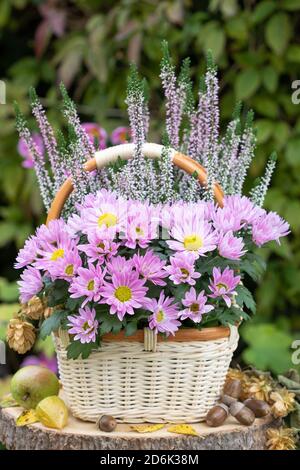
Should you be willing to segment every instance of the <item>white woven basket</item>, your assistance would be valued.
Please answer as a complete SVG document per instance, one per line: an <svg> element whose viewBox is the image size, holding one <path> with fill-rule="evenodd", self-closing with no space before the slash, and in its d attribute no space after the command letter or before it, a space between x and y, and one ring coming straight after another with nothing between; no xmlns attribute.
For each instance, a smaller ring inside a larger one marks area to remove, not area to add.
<svg viewBox="0 0 300 470"><path fill-rule="evenodd" d="M56 343L59 371L65 395L73 415L83 420L95 422L103 414L113 415L118 421L131 423L140 422L198 422L204 419L208 411L219 399L233 353L237 346L238 340L237 328L232 326L230 337L211 341L192 341L186 342L166 341L157 343L150 330L146 331L144 343L119 341L103 343L100 349L93 352L88 359L67 360L66 339L61 335L56 338ZM146 351L149 347L153 351Z"/></svg>

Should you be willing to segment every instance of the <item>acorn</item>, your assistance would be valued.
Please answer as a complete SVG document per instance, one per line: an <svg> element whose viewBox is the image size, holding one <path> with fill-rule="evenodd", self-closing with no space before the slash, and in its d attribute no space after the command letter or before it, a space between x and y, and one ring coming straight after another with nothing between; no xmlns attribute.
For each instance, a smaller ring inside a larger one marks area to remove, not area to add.
<svg viewBox="0 0 300 470"><path fill-rule="evenodd" d="M206 416L206 424L211 427L217 427L222 425L228 416L229 411L227 406L223 403L219 403L209 410Z"/></svg>
<svg viewBox="0 0 300 470"><path fill-rule="evenodd" d="M227 395L223 394L221 397L221 402L228 406L229 406L233 403L237 401L237 399L232 397L232 396Z"/></svg>
<svg viewBox="0 0 300 470"><path fill-rule="evenodd" d="M232 416L238 421L242 424L249 426L255 421L255 415L252 410L239 401L236 401L230 405L229 411Z"/></svg>
<svg viewBox="0 0 300 470"><path fill-rule="evenodd" d="M107 415L102 415L97 422L97 425L101 431L110 432L114 431L117 425L117 423L114 417Z"/></svg>
<svg viewBox="0 0 300 470"><path fill-rule="evenodd" d="M240 397L242 390L242 384L240 380L238 379L231 379L226 382L223 390L223 394L237 399Z"/></svg>
<svg viewBox="0 0 300 470"><path fill-rule="evenodd" d="M250 399L247 399L243 402L246 407L253 411L254 414L256 418L259 418L267 416L270 412L270 408L268 404L265 401L253 398L248 398Z"/></svg>

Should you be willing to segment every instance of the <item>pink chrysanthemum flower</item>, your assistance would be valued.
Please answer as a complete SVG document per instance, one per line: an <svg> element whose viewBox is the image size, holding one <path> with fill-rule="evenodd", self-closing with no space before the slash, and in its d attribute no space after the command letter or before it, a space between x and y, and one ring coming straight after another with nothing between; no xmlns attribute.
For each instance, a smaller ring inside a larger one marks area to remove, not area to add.
<svg viewBox="0 0 300 470"><path fill-rule="evenodd" d="M166 262L160 259L159 256L155 255L152 250L147 250L145 255L135 254L133 257L133 265L140 276L146 280L151 282L156 285L163 286L167 284L162 279L168 276L164 269Z"/></svg>
<svg viewBox="0 0 300 470"><path fill-rule="evenodd" d="M159 214L160 222L163 227L170 231L174 225L183 220L188 215L189 219L193 214L197 214L197 217L203 221L208 220L207 213L207 204L203 201L199 201L196 203L188 203L181 201L177 201L179 202L165 204L160 207Z"/></svg>
<svg viewBox="0 0 300 470"><path fill-rule="evenodd" d="M240 230L243 226L240 215L234 210L230 207L224 207L222 208L220 207L211 213L213 222L214 228L220 232L225 233L229 231L235 232Z"/></svg>
<svg viewBox="0 0 300 470"><path fill-rule="evenodd" d="M39 245L36 237L34 236L30 236L26 241L24 247L20 250L16 259L15 267L16 269L20 269L32 263L36 260L38 253Z"/></svg>
<svg viewBox="0 0 300 470"><path fill-rule="evenodd" d="M25 303L29 301L32 297L40 292L43 286L43 283L40 271L30 266L25 269L21 275L21 279L22 280L18 281L20 295L20 299L21 303Z"/></svg>
<svg viewBox="0 0 300 470"><path fill-rule="evenodd" d="M47 270L53 280L56 279L63 279L69 281L76 275L78 270L82 265L82 261L76 248L70 251L66 251L62 257L58 257L56 260L52 260L47 266Z"/></svg>
<svg viewBox="0 0 300 470"><path fill-rule="evenodd" d="M166 297L162 291L158 300L152 298L147 304L147 309L153 313L149 318L149 327L157 332L160 332L174 335L181 323L177 320L178 316L178 304L174 303L175 299L174 298Z"/></svg>
<svg viewBox="0 0 300 470"><path fill-rule="evenodd" d="M68 316L69 323L68 326L71 327L68 331L69 334L75 335L74 340L79 340L82 344L86 343L95 342L96 340L98 326L98 322L96 319L96 313L95 309L90 309L89 307L79 308L79 316Z"/></svg>
<svg viewBox="0 0 300 470"><path fill-rule="evenodd" d="M200 256L205 256L206 252L212 251L216 248L217 242L217 233L213 231L212 226L196 213L189 212L185 213L179 210L176 215L174 223L170 231L170 235L174 240L168 240L167 243L170 248L175 251L194 252L196 259Z"/></svg>
<svg viewBox="0 0 300 470"><path fill-rule="evenodd" d="M52 269L56 270L58 263L60 266L60 273L62 272L61 269L65 266L64 259L69 252L69 257L73 255L78 257L78 252L75 240L71 238L66 229L66 224L60 220L53 220L47 227L44 225L38 228L36 237L39 244L38 257L34 264L36 268L51 272L55 275Z"/></svg>
<svg viewBox="0 0 300 470"><path fill-rule="evenodd" d="M21 138L18 143L17 149L19 154L23 157L24 161L23 159L22 165L23 167L29 169L34 167L34 162L33 157L27 145L25 139ZM32 139L35 145L38 149L40 154L43 155L44 153L44 147L43 140L40 134L38 133L32 133Z"/></svg>
<svg viewBox="0 0 300 470"><path fill-rule="evenodd" d="M99 150L100 149L102 149L106 148L107 144L107 132L100 126L96 123L86 122L87 123L82 123L82 127L88 135L91 142L94 145L97 140Z"/></svg>
<svg viewBox="0 0 300 470"><path fill-rule="evenodd" d="M266 214L259 218L253 223L252 228L252 236L253 240L256 245L260 246L270 241L275 240L280 244L280 237L287 236L290 232L290 227L288 223L282 219L279 215L274 212L269 212L271 213Z"/></svg>
<svg viewBox="0 0 300 470"><path fill-rule="evenodd" d="M158 219L156 215L156 211L152 211L151 206L144 204L136 203L132 203L129 208L129 214L124 228L124 232L120 236L125 246L132 249L136 248L138 246L141 248L145 248L149 245L150 241L158 237Z"/></svg>
<svg viewBox="0 0 300 470"><path fill-rule="evenodd" d="M225 258L233 260L238 260L245 254L247 250L244 250L244 245L242 237L235 237L231 231L224 234L220 234L220 239L218 245L218 250L220 255Z"/></svg>
<svg viewBox="0 0 300 470"><path fill-rule="evenodd" d="M102 272L101 267L98 265L94 266L91 262L87 268L82 268L82 267L77 270L77 276L73 279L69 288L69 292L71 293L71 298L75 298L86 297L82 304L83 308L88 302L92 301L96 302L100 300L100 289L103 284L103 279L106 272Z"/></svg>
<svg viewBox="0 0 300 470"><path fill-rule="evenodd" d="M76 239L78 238L79 233L83 231L83 222L80 216L76 214L72 214L67 220L66 229L67 232L71 238Z"/></svg>
<svg viewBox="0 0 300 470"><path fill-rule="evenodd" d="M109 259L117 254L120 243L115 242L109 238L107 239L103 238L104 232L91 231L88 235L88 243L84 244L78 245L78 249L84 252L88 256L90 261L98 261L102 264L104 261Z"/></svg>
<svg viewBox="0 0 300 470"><path fill-rule="evenodd" d="M126 143L130 141L132 136L131 135L131 131L129 127L121 126L114 129L111 134L111 141L113 145L116 145Z"/></svg>
<svg viewBox="0 0 300 470"><path fill-rule="evenodd" d="M232 296L236 294L235 287L240 283L241 277L239 276L234 276L234 271L227 266L222 273L220 268L214 267L213 270L213 280L211 280L211 284L208 286L212 293L208 297L215 298L222 297L228 307L230 307L232 302Z"/></svg>
<svg viewBox="0 0 300 470"><path fill-rule="evenodd" d="M110 314L116 314L121 321L125 314L134 315L134 309L142 307L148 299L145 296L148 289L144 286L145 280L140 279L137 272L133 271L127 272L113 272L110 282L105 282L100 292L103 298L100 302L110 305Z"/></svg>
<svg viewBox="0 0 300 470"><path fill-rule="evenodd" d="M195 288L191 286L191 289L186 293L182 303L186 308L179 313L182 321L188 318L192 319L196 323L200 323L202 319L203 314L208 313L214 309L213 305L208 305L204 290L203 290L197 295Z"/></svg>
<svg viewBox="0 0 300 470"><path fill-rule="evenodd" d="M109 275L113 275L115 273L126 273L131 272L133 268L133 264L132 259L128 259L128 261L125 257L121 256L114 256L116 257L112 257L106 265L107 271Z"/></svg>
<svg viewBox="0 0 300 470"><path fill-rule="evenodd" d="M187 283L191 285L195 285L196 281L194 280L200 278L201 274L195 271L195 255L191 252L178 252L175 256L170 258L170 266L165 267L165 269L169 275L170 279L177 285L183 283Z"/></svg>
<svg viewBox="0 0 300 470"><path fill-rule="evenodd" d="M81 210L82 227L82 231L87 234L92 231L96 230L103 234L104 237L113 239L116 233L124 228L126 221L126 217L128 210L128 203L121 198L116 199L115 195L112 193L107 193L107 197L102 197L102 193L98 193L93 207L89 207Z"/></svg>
<svg viewBox="0 0 300 470"><path fill-rule="evenodd" d="M48 226L44 225L44 224L37 228L36 232L36 236L40 244L45 243L51 244L55 245L55 244L59 245L62 241L64 244L67 240L70 241L70 237L67 235L66 224L62 219L57 219L49 222Z"/></svg>
<svg viewBox="0 0 300 470"><path fill-rule="evenodd" d="M231 213L235 214L240 219L240 223L248 225L252 223L265 212L261 207L255 206L251 200L245 196L236 195L224 196L224 207L230 209Z"/></svg>

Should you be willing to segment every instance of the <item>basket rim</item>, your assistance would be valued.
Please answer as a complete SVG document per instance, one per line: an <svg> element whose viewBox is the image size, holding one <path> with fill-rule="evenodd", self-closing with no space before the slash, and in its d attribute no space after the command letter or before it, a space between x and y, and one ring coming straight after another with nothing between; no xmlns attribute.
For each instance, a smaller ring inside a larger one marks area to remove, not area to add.
<svg viewBox="0 0 300 470"><path fill-rule="evenodd" d="M178 342L209 341L227 338L230 337L230 328L226 326L218 326L214 327L203 328L203 330L198 330L194 328L183 328L178 330L174 336L171 335L166 338L160 335L157 335L157 342ZM104 334L102 338L102 342L137 342L144 343L144 330L139 330L132 335L128 336L125 335L125 330L115 334L111 333Z"/></svg>

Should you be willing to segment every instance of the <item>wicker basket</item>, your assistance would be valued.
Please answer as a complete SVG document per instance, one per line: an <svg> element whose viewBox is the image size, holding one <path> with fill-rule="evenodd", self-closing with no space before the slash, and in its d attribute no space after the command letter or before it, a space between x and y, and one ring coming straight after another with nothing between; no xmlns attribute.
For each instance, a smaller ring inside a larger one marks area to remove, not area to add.
<svg viewBox="0 0 300 470"><path fill-rule="evenodd" d="M112 414L118 421L131 422L195 422L203 420L207 412L217 401L221 393L232 356L238 342L238 332L235 326L230 328L224 327L208 328L200 331L195 329L180 329L174 337L163 340L147 328L129 337L125 337L123 333L116 335L109 334L104 336L100 349L92 352L88 359L67 360L66 348L69 340L66 332L60 331L55 339L60 376L66 398L74 416L87 421L95 421L103 414ZM97 152L95 158L86 162L86 170L91 171L104 166L120 157L124 159L132 158L133 144L124 144ZM206 173L202 166L189 157L172 150L169 155L173 163L190 174L197 172L201 184L206 184ZM69 178L62 186L54 200L49 212L47 222L59 217L65 201L74 188ZM143 153L150 158L160 158L162 151L162 146L155 144L144 144ZM215 184L214 191L217 202L222 207L223 194L219 185Z"/></svg>

